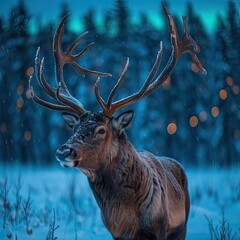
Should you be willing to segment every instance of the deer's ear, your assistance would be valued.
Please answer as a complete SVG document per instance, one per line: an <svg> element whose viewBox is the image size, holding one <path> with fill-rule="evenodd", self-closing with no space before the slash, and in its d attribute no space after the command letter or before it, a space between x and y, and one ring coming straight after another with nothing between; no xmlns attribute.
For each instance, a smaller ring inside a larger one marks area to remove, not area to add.
<svg viewBox="0 0 240 240"><path fill-rule="evenodd" d="M112 122L113 128L114 128L120 132L121 133L123 129L128 127L130 124L132 120L134 113L134 111L130 110L131 111L127 111L121 114L117 117L112 120Z"/></svg>
<svg viewBox="0 0 240 240"><path fill-rule="evenodd" d="M62 115L67 124L70 128L74 128L73 127L80 122L79 116L75 115L76 114L67 113L63 112L65 113L62 113Z"/></svg>

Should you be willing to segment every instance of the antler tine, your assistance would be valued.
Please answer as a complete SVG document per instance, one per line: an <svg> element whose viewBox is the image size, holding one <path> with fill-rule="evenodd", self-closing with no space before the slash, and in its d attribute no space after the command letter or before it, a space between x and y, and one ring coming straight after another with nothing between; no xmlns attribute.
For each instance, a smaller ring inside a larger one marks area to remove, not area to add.
<svg viewBox="0 0 240 240"><path fill-rule="evenodd" d="M58 58L58 66L62 66L67 63L71 64L77 72L84 75L85 74L96 76L102 76L106 77L107 76L111 76L111 74L109 73L105 73L86 69L78 65L75 61L82 57L87 51L94 43L91 43L86 46L80 53L75 55L71 55L72 53L75 49L88 33L87 31L85 32L76 39L65 53L63 53L61 46L62 37L64 29L64 25L67 17L67 15L65 15L62 20L56 32L54 39L54 44L53 42L55 56ZM64 86L66 84L63 84L63 88Z"/></svg>
<svg viewBox="0 0 240 240"><path fill-rule="evenodd" d="M64 24L66 20L67 16L66 14L62 19L55 33L54 37L53 46L53 50L55 58L56 66L56 76L58 84L61 83L61 86L65 92L69 94L69 92L63 79L63 67L66 62L64 53L62 51L62 47L61 45L63 32L64 30Z"/></svg>
<svg viewBox="0 0 240 240"><path fill-rule="evenodd" d="M127 61L118 81L112 90L108 98L107 105L104 101L101 97L100 97L98 88L99 80L96 82L95 87L95 92L97 99L101 106L105 115L110 116L115 112L120 109L136 102L141 99L147 89L152 82L159 68L161 62L162 56L162 42L160 42L160 50L159 50L155 61L153 67L148 76L144 84L140 90L132 95L124 98L115 102L112 102L114 96L117 90L119 89L123 82L128 68L129 63L129 59L127 59Z"/></svg>
<svg viewBox="0 0 240 240"><path fill-rule="evenodd" d="M69 106L77 112L77 113L82 114L86 111L83 107L83 106L76 98L72 97L72 95L65 94L60 91L62 91L62 87L60 82L59 85L58 89L57 87L56 95L58 100L64 104Z"/></svg>
<svg viewBox="0 0 240 240"><path fill-rule="evenodd" d="M182 41L179 41L177 32L174 20L173 19L165 5L162 3L163 7L168 19L169 25L171 30L171 34L172 52L168 62L166 66L160 74L156 79L149 87L146 92L145 91L144 97L149 95L150 94L156 89L162 85L171 74L178 60L183 53L189 53L191 56L193 61L199 68L202 74L207 74L207 72L203 67L201 63L196 54L196 52L199 52L199 47L196 43L188 34L188 29L187 25L186 18L187 17L183 16L184 27L184 31Z"/></svg>
<svg viewBox="0 0 240 240"><path fill-rule="evenodd" d="M98 102L103 110L103 111L105 114L108 110L107 105L100 95L99 91L99 87L98 87L100 82L100 78L98 76L97 82L96 80L94 91L95 89L95 95Z"/></svg>
<svg viewBox="0 0 240 240"><path fill-rule="evenodd" d="M98 78L95 84L95 92L96 98L104 112L106 115L110 110L113 98L116 92L121 86L124 80L124 78L126 74L128 68L129 62L129 58L128 58L124 67L123 71L122 71L120 76L117 82L114 87L110 93L106 104L105 102L100 95L99 91L99 87L98 87L100 82L100 78Z"/></svg>
<svg viewBox="0 0 240 240"><path fill-rule="evenodd" d="M75 61L82 57L88 50L93 44L94 46L94 42L88 44L81 52L77 54L72 56L73 60L72 62L69 62L76 71L82 75L85 76L85 74L91 75L94 76L100 76L102 77L113 76L109 73L105 73L97 71L87 69L79 66ZM72 53L74 49L80 42L83 38L80 36L75 43L71 46L69 50L66 54L68 54ZM86 32L83 34L85 38L85 35L89 32ZM72 50L71 48L72 46Z"/></svg>
<svg viewBox="0 0 240 240"><path fill-rule="evenodd" d="M144 96L148 95L154 91L155 89L159 87L165 82L172 72L175 66L180 55L181 55L179 45L179 40L178 33L176 28L175 23L173 19L165 5L162 3L163 8L165 13L168 18L169 25L171 34L171 38L172 50L171 54L166 66L154 82L150 85L148 89L145 93Z"/></svg>
<svg viewBox="0 0 240 240"><path fill-rule="evenodd" d="M107 73L98 72L98 71L89 70L79 66L75 61L82 57L88 50L93 44L94 46L94 42L88 44L81 52L75 55L72 55L73 62L69 62L75 70L79 73L84 76L85 74L97 76L111 76L111 74ZM88 31L86 31L76 39L76 41L71 45L66 53L66 55L70 56L73 52L74 50L78 45L84 38L88 33Z"/></svg>
<svg viewBox="0 0 240 240"><path fill-rule="evenodd" d="M63 69L64 65L68 63L71 64L74 69L81 74L88 74L96 76L111 76L111 74L94 71L83 68L78 65L75 61L82 57L87 51L93 43L88 44L81 52L75 55L72 54L75 49L87 34L89 32L85 32L74 41L66 52L63 52L61 44L64 30L64 26L67 16L66 14L61 21L55 33L53 43L53 51L55 59L56 69L56 77L58 85L57 89L50 86L47 82L44 75L44 58L40 59L40 48L38 48L36 55L35 61L35 65L36 77L40 86L53 98L64 105L47 102L40 98L35 94L32 83L31 76L29 80L29 85L31 92L32 99L37 103L41 105L50 109L75 113L81 114L85 112L83 106L80 101L73 97L70 93L64 81L63 73Z"/></svg>
<svg viewBox="0 0 240 240"><path fill-rule="evenodd" d="M50 96L57 100L55 93L57 91L51 87L46 81L44 74L44 57L40 62L40 48L39 46L36 53L35 62L35 67L36 77L39 84ZM32 81L32 76L30 76L29 81L29 87L31 91L31 96L34 102L35 102L49 109L58 110L58 111L73 112L73 109L70 107L62 105L55 104L48 102L45 101L37 96L33 88Z"/></svg>
<svg viewBox="0 0 240 240"><path fill-rule="evenodd" d="M182 41L179 41L178 33L175 24L174 19L173 19L165 5L162 3L164 11L168 19L169 24L170 28L171 36L172 51L169 59L167 64L163 70L153 82L153 80L159 68L161 60L162 52L162 42L160 45L160 49L153 67L149 75L142 88L136 93L120 100L112 103L113 96L119 87L118 82L110 94L107 104L104 101L100 96L97 96L98 100L105 114L110 116L116 111L122 108L130 105L136 102L146 96L150 94L164 83L171 74L180 57L184 53L189 53L191 56L193 61L199 68L202 73L207 74L196 54L199 50L199 48L195 41L188 35L188 30L186 21L186 17L183 17L184 27L184 31ZM97 93L99 94L97 87Z"/></svg>
<svg viewBox="0 0 240 240"><path fill-rule="evenodd" d="M183 44L187 46L188 44L189 51L188 51L190 54L194 63L197 65L202 74L207 74L207 72L203 67L201 63L196 54L196 52L200 52L200 49L196 42L192 39L192 37L188 35L187 18L186 16L182 16L184 24L184 28L183 39L182 43L185 39L186 42L187 40L190 42ZM193 50L189 48L189 46L193 46Z"/></svg>
<svg viewBox="0 0 240 240"><path fill-rule="evenodd" d="M80 74L83 76L85 76L85 74L99 77L99 76L104 77L108 77L109 75L109 77L113 76L109 73L104 73L100 72L87 69L79 66L76 62L72 62L71 64L74 69Z"/></svg>
<svg viewBox="0 0 240 240"><path fill-rule="evenodd" d="M35 62L35 67L36 77L39 84L50 96L56 99L55 94L55 90L46 82L44 74L44 59L43 57L41 62L40 59L40 48L39 46L36 53Z"/></svg>
<svg viewBox="0 0 240 240"><path fill-rule="evenodd" d="M127 58L127 60L123 70L121 73L121 74L117 82L114 87L110 93L110 94L107 101L107 107L110 108L113 98L119 88L120 88L124 81L125 77L126 74L128 69L129 63L129 58Z"/></svg>
<svg viewBox="0 0 240 240"><path fill-rule="evenodd" d="M53 46L56 65L56 76L58 84L58 87L56 93L56 98L61 102L66 105L71 106L74 110L80 114L84 113L85 111L80 101L79 101L71 95L64 81L63 74L63 68L65 64L74 61L73 59L72 61L72 56L67 54L63 53L61 45L62 37L64 29L64 24L66 20L67 16L68 15L65 15L62 20L55 34L54 39ZM75 44L76 47L76 42L75 42L70 48L70 54L74 49L74 44Z"/></svg>
<svg viewBox="0 0 240 240"><path fill-rule="evenodd" d="M63 52L61 45L64 28L65 23L67 15L65 15L57 29L54 39L53 45L56 64L56 71L57 71L56 75L58 83L58 88L56 94L57 99L63 103L70 106L74 109L81 114L86 111L80 101L73 97L70 93L64 81L63 74L63 69L64 65L68 63L72 65L72 66L78 73L83 74L87 74L97 76L112 76L108 73L103 73L86 69L79 66L75 61L84 55L89 48L93 43L89 44L78 54L72 56L72 53L78 45L81 42L88 32L83 33L69 48L66 52Z"/></svg>
<svg viewBox="0 0 240 240"><path fill-rule="evenodd" d="M84 38L88 33L88 31L86 31L80 35L71 45L66 53L68 55L72 54L75 49Z"/></svg>
<svg viewBox="0 0 240 240"><path fill-rule="evenodd" d="M72 108L67 106L55 104L48 102L47 102L40 98L36 95L34 89L33 90L32 80L32 76L30 76L29 81L29 87L31 91L31 96L32 100L40 105L41 105L49 109L65 112L74 112Z"/></svg>
<svg viewBox="0 0 240 240"><path fill-rule="evenodd" d="M83 56L92 45L94 45L94 42L90 43L79 53L80 54L74 55L74 59L77 60ZM102 72L101 74L103 74Z"/></svg>
<svg viewBox="0 0 240 240"><path fill-rule="evenodd" d="M113 103L108 114L111 115L118 110L127 106L131 105L136 102L140 100L144 95L149 86L152 82L159 68L161 62L162 56L162 41L160 44L160 50L159 50L154 64L152 69L149 74L143 86L138 92L131 95L127 97Z"/></svg>

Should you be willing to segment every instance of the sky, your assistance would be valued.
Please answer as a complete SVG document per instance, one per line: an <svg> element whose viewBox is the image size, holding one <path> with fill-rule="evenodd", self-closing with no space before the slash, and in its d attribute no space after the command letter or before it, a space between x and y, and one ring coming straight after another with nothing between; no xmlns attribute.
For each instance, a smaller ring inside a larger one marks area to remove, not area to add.
<svg viewBox="0 0 240 240"><path fill-rule="evenodd" d="M69 6L72 28L77 31L80 24L77 19L78 16L84 15L89 9L94 8L100 20L101 13L114 9L114 0L99 0L101 1L93 0L39 0L24 0L29 11L32 16L41 18L43 22L54 21L59 19L60 6L62 2L66 2ZM215 14L223 14L226 9L228 0L167 0L170 11L172 14L183 15L185 14L185 10L186 2L192 2L195 10L199 16L200 16L207 27L210 31L214 26L216 21ZM133 15L136 16L143 11L149 15L151 21L157 25L159 24L160 0L126 0L129 8ZM10 11L13 6L16 5L19 0L1 0L1 4L0 15L6 17ZM239 6L240 0L234 0Z"/></svg>

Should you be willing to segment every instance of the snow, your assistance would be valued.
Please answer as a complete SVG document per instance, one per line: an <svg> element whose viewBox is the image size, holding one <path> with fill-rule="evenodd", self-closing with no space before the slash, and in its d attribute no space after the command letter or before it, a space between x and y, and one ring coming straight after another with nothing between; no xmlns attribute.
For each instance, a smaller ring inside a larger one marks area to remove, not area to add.
<svg viewBox="0 0 240 240"><path fill-rule="evenodd" d="M5 167L0 167L0 176L1 197L4 184L7 176L7 183L9 190L8 199L10 203L11 217L13 220L15 215L14 205L16 202L16 190L18 187L21 198L21 207L25 204L29 195L31 201L29 223L30 234L26 234L26 224L23 218L18 216L18 222L8 221L4 229L3 226L3 209L0 216L0 240L15 239L22 240L35 239L33 240L53 239L48 237L49 227L53 225L53 217L55 211L55 227L60 226L54 231L54 236L61 240L94 239L98 239L111 240L111 236L105 228L101 220L100 211L90 190L86 177L81 173L74 169L64 169L59 166L42 168L38 167L14 166L9 166ZM187 169L187 173L189 180L189 188L191 199L191 209L189 217L187 240L200 240L210 239L209 227L207 218L213 222L213 226L219 225L222 217L221 209L224 209L225 216L230 225L233 233L240 234L240 179L239 168L221 169L212 168L210 169ZM0 208L4 209L2 205L3 203L1 198Z"/></svg>

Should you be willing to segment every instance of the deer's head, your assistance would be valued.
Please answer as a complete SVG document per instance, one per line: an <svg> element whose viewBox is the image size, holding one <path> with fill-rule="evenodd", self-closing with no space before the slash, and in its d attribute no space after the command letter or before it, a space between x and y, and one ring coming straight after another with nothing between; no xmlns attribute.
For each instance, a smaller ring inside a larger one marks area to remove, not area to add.
<svg viewBox="0 0 240 240"><path fill-rule="evenodd" d="M125 128L130 124L133 115L133 111L129 111L123 113L117 117L109 117L101 113L96 113L86 112L80 116L75 115L67 113L63 113L63 117L70 128L72 128L73 134L70 139L57 150L56 155L57 159L63 167L80 167L81 169L96 170L101 167L105 167L104 166L106 159L113 158L118 154L118 148L120 136Z"/></svg>
<svg viewBox="0 0 240 240"><path fill-rule="evenodd" d="M89 169L96 170L103 164L102 159L106 158L111 155L117 154L119 141L124 130L131 122L133 115L133 111L125 112L116 117L112 116L115 112L134 103L147 96L163 84L165 80L169 77L181 55L186 52L190 54L194 63L198 66L202 73L206 73L195 53L200 50L193 39L189 36L185 17L183 17L184 25L184 31L182 41L179 40L178 35L173 18L169 13L166 7L163 5L170 26L171 34L172 52L168 62L161 73L157 75L161 60L162 52L162 43L160 43L160 47L153 66L142 88L137 92L120 100L113 102L114 95L121 86L124 80L129 64L128 58L117 82L110 93L106 103L100 95L98 86L100 81L100 77L112 76L111 74L94 71L83 68L75 62L84 55L92 44L88 44L79 54L72 53L88 32L83 33L65 52L62 50L61 43L66 15L62 20L55 34L53 44L53 51L55 58L56 67L57 89L51 87L47 82L44 75L44 59L40 60L40 49L37 50L35 62L35 69L37 80L42 87L49 95L61 104L56 104L44 101L35 94L30 77L29 81L33 100L37 103L45 107L56 110L61 111L69 127L72 128L73 134L69 140L57 150L56 155L62 166L67 167L78 167L82 169ZM81 102L72 96L67 87L63 78L63 68L65 64L70 64L76 71L82 75L89 74L89 75L98 76L95 86L95 92L96 98L102 109L100 112L94 113L85 110Z"/></svg>

